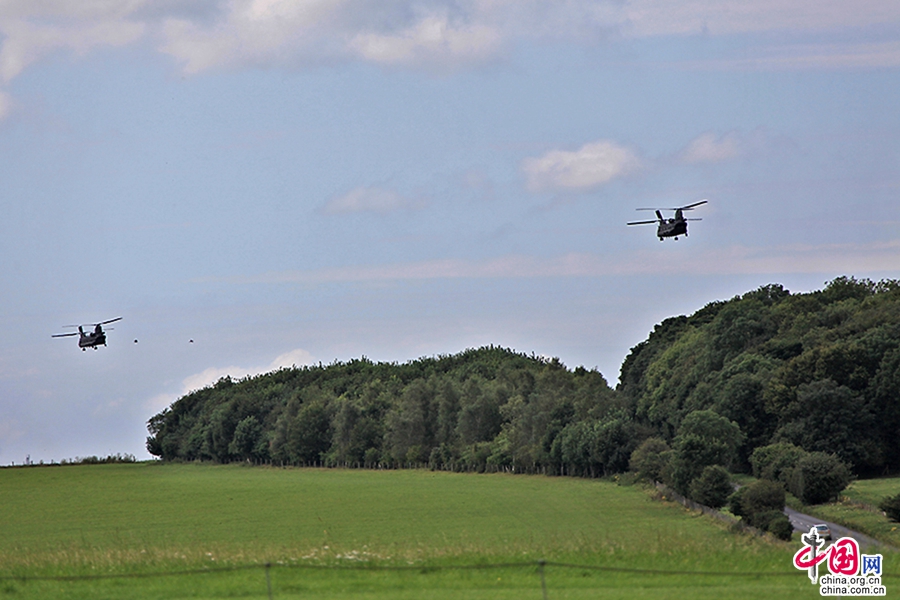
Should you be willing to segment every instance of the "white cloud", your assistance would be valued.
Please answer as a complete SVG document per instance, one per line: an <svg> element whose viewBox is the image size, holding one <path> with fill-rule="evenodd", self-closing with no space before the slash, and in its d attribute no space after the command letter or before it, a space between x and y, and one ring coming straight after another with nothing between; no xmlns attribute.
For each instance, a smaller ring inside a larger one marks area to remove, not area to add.
<svg viewBox="0 0 900 600"><path fill-rule="evenodd" d="M100 46L124 46L142 38L146 26L127 17L139 3L110 1L90 3L50 3L34 2L30 3L14 2L5 3L0 10L0 32L4 37L0 52L0 79L7 83L22 72L26 67L54 51L67 50L81 56Z"/></svg>
<svg viewBox="0 0 900 600"><path fill-rule="evenodd" d="M900 66L900 41L864 39L866 28L879 27L882 32L900 24L900 3L881 0L728 0L568 0L557 2L536 0L3 0L0 4L0 82L8 83L29 66L54 53L66 52L81 56L101 47L119 47L149 39L155 43L159 51L174 58L185 73L192 74L215 68L292 67L352 60L419 68L445 70L483 62L499 56L522 40L549 40L592 44L613 37L644 37L700 34L718 36L776 32L811 35L846 33L841 43L797 44L748 51L742 60L698 61L697 66L734 69L865 68Z"/></svg>
<svg viewBox="0 0 900 600"><path fill-rule="evenodd" d="M315 359L308 351L301 349L296 349L278 356L269 366L264 372L269 371L297 366L310 365L314 363Z"/></svg>
<svg viewBox="0 0 900 600"><path fill-rule="evenodd" d="M473 278L597 277L615 275L681 274L708 275L814 273L825 274L891 272L900 273L900 240L867 244L790 245L771 247L732 246L686 260L682 254L663 244L652 244L660 248L612 260L609 256L586 253L572 253L546 258L523 255L508 255L482 260L447 259L380 265L334 268L309 271L288 271L222 280L232 284L247 285L294 283L313 284L325 283Z"/></svg>
<svg viewBox="0 0 900 600"><path fill-rule="evenodd" d="M628 35L639 37L666 35L690 35L694 34L725 35L781 31L812 32L883 25L900 21L900 4L881 0L789 0L632 0L623 5L618 16Z"/></svg>
<svg viewBox="0 0 900 600"><path fill-rule="evenodd" d="M521 40L546 39L594 43L611 35L638 37L699 34L728 35L777 31L807 33L859 30L868 27L900 24L900 3L877 0L651 0L614 1L578 0L551 2L543 0L97 0L73 2L66 0L5 0L0 3L0 78L8 82L29 65L59 49L82 55L97 47L125 45L149 37L158 41L158 50L175 58L187 74L214 68L239 68L249 66L292 66L338 60L359 59L375 63L444 68L480 62L498 55ZM848 65L895 62L896 42L841 47L807 54L814 63L838 61Z"/></svg>
<svg viewBox="0 0 900 600"><path fill-rule="evenodd" d="M693 140L677 155L680 161L688 164L709 163L717 163L738 157L741 153L741 143L737 134L733 132L720 136L708 131Z"/></svg>
<svg viewBox="0 0 900 600"><path fill-rule="evenodd" d="M296 349L277 356L268 366L247 368L238 366L222 367L211 367L187 377L182 381L180 391L174 394L168 393L159 394L146 402L146 407L156 412L160 411L169 406L179 398L194 391L199 390L212 385L224 377L235 379L251 376L250 377L284 368L297 367L314 364L315 359L308 351L301 349Z"/></svg>
<svg viewBox="0 0 900 600"><path fill-rule="evenodd" d="M522 161L521 167L526 177L528 188L533 191L574 190L586 190L595 188L634 171L642 165L637 155L629 149L609 141L599 141L586 144L576 151L553 150L537 158L528 158Z"/></svg>
<svg viewBox="0 0 900 600"><path fill-rule="evenodd" d="M331 198L323 205L321 212L328 214L340 214L366 212L372 212L384 214L401 210L416 210L424 207L426 203L422 198L408 198L392 190L378 187L368 187L360 186L345 194Z"/></svg>
<svg viewBox="0 0 900 600"><path fill-rule="evenodd" d="M446 16L428 16L405 30L388 34L376 33L361 33L351 40L350 47L363 58L372 62L388 64L421 64L425 63L448 64L475 62L487 59L494 55L501 44L501 34L493 28L482 25L457 25L449 22Z"/></svg>

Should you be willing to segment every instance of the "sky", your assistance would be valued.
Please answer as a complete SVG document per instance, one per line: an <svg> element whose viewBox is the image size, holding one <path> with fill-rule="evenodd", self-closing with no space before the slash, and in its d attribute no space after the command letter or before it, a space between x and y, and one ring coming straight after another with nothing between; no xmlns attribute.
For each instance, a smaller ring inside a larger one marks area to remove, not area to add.
<svg viewBox="0 0 900 600"><path fill-rule="evenodd" d="M359 359L402 362L492 344L600 371L615 387L623 359L661 320L777 282L793 293L815 290L837 277L900 278L900 3L869 0L85 0L0 0L0 465L122 453L146 460L146 421L180 397L228 375L238 378L279 368ZM659 242L652 225L628 227L625 222L654 217L634 209L683 207L701 200L687 237ZM81 352L75 338L51 338L69 326L115 319L106 347Z"/></svg>

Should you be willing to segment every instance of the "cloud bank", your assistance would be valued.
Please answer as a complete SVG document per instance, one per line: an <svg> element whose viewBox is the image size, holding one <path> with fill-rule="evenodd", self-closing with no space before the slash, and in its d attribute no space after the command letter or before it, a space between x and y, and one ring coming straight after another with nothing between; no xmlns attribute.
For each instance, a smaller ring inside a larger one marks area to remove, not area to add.
<svg viewBox="0 0 900 600"><path fill-rule="evenodd" d="M459 68L497 58L523 40L565 41L592 44L608 39L695 35L721 36L777 32L810 35L842 31L858 38L808 47L792 46L769 48L778 55L747 60L767 60L769 65L807 63L817 66L857 67L900 61L900 45L896 33L900 20L900 3L877 0L671 0L633 0L629 2L584 0L356 0L94 0L89 2L6 0L0 4L0 80L7 83L30 65L59 50L81 56L99 47L118 47L146 40L160 52L173 58L187 75L215 68L290 67L350 60L420 68ZM877 42L866 38L867 27L895 33Z"/></svg>
<svg viewBox="0 0 900 600"><path fill-rule="evenodd" d="M315 270L266 273L257 276L202 280L244 285L301 283L306 284L343 283L439 279L453 279L622 276L635 275L725 275L836 274L897 273L900 262L900 239L888 243L854 244L791 245L768 247L732 246L685 261L680 253L673 253L670 248L635 253L629 256L612 257L588 253L571 253L547 258L524 255L509 255L479 260L447 259L379 265L344 267Z"/></svg>

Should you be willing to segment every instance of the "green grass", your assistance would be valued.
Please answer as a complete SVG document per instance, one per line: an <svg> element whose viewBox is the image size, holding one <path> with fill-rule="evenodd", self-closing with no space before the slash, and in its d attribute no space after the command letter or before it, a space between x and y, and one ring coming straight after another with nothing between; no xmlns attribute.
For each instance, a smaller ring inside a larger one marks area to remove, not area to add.
<svg viewBox="0 0 900 600"><path fill-rule="evenodd" d="M0 598L268 598L264 562L274 564L269 572L274 598L542 598L537 560L549 560L544 576L550 598L699 598L814 597L819 593L790 562L797 545L731 533L725 525L653 498L647 489L604 481L534 476L458 474L435 472L251 468L236 466L143 464L0 469ZM40 576L148 575L164 572L255 565L250 569L199 574L64 581L33 579ZM737 576L621 572L608 569L744 573ZM886 573L895 563L893 556L886 556ZM556 563L578 564L583 568L562 567Z"/></svg>
<svg viewBox="0 0 900 600"><path fill-rule="evenodd" d="M900 493L900 477L891 477L887 478L858 480L853 482L842 492L842 496L846 497L852 501L866 504L877 507L886 496L894 496Z"/></svg>
<svg viewBox="0 0 900 600"><path fill-rule="evenodd" d="M900 549L900 524L888 520L877 507L884 497L900 493L900 477L860 480L854 481L841 493L842 501L835 503L804 507L799 507L803 511L825 520L837 523L870 536Z"/></svg>

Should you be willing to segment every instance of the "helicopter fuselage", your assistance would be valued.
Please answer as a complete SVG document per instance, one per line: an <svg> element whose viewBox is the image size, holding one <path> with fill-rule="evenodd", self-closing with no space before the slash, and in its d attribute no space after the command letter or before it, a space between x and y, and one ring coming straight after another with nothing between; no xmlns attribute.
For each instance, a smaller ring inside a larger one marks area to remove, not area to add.
<svg viewBox="0 0 900 600"><path fill-rule="evenodd" d="M657 235L661 240L666 237L676 237L680 235L684 235L687 236L687 221L683 216L682 211L678 210L674 218L666 219L660 218L658 228Z"/></svg>
<svg viewBox="0 0 900 600"><path fill-rule="evenodd" d="M106 346L106 333L98 326L94 332L86 333L80 330L79 343L79 347L83 350L89 347L95 348L100 345Z"/></svg>

